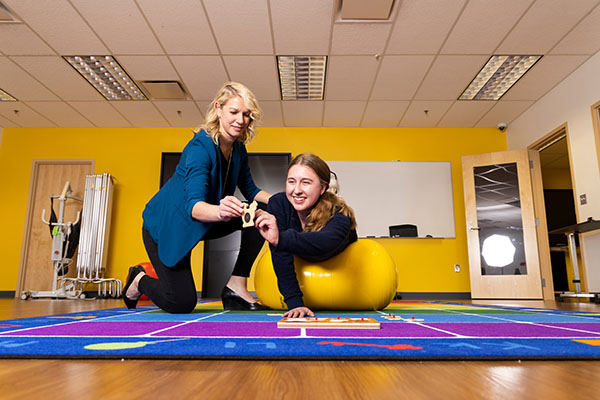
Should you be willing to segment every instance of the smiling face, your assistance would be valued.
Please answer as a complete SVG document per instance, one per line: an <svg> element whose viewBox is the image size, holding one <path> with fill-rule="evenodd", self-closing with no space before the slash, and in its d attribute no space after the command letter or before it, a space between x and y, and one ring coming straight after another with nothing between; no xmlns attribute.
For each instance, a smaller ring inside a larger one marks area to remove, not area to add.
<svg viewBox="0 0 600 400"><path fill-rule="evenodd" d="M215 103L215 105L219 119L219 136L226 141L231 143L239 138L246 130L251 120L250 113L242 98L238 96L234 96L228 100L222 107L219 103Z"/></svg>
<svg viewBox="0 0 600 400"><path fill-rule="evenodd" d="M316 173L309 167L298 164L289 167L286 183L286 195L288 200L299 214L300 218L303 222L326 189L326 185L322 183Z"/></svg>

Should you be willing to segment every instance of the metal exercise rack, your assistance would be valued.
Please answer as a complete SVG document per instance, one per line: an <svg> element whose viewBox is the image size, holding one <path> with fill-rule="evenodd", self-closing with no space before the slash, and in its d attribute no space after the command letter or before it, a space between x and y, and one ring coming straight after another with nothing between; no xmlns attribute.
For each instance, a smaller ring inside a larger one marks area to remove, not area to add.
<svg viewBox="0 0 600 400"><path fill-rule="evenodd" d="M66 278L65 281L72 282L84 297L83 288L85 284L96 284L99 297L119 297L123 288L120 279L110 278L105 278L106 262L106 251L108 247L114 185L111 174L106 173L86 176L81 232L77 264L77 278Z"/></svg>

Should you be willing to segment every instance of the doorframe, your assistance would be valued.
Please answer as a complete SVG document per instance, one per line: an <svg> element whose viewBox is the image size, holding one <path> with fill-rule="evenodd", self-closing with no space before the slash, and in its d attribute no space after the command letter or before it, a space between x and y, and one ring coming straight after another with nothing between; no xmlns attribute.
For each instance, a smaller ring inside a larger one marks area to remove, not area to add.
<svg viewBox="0 0 600 400"><path fill-rule="evenodd" d="M33 159L32 162L26 210L25 221L24 225L21 252L19 262L19 266L15 294L15 298L20 298L20 294L24 289L23 287L25 279L25 259L28 253L30 245L30 235L34 218L33 214L34 202L34 190L37 182L39 171L39 166L44 165L84 164L90 164L92 173L95 169L95 159Z"/></svg>
<svg viewBox="0 0 600 400"><path fill-rule="evenodd" d="M534 165L531 175L536 215L539 221L537 228L538 240L538 249L541 266L542 276L545 283L543 290L545 300L555 300L552 270L550 256L550 250L548 240L548 231L546 218L541 167L539 160L539 152L546 147L563 137L567 140L567 149L569 161L569 169L575 204L577 204L576 193L576 184L573 173L573 167L571 155L568 123L564 122L550 132L531 144L527 148ZM577 221L579 221L579 215L577 207L575 207ZM582 253L582 263L583 271L585 271Z"/></svg>
<svg viewBox="0 0 600 400"><path fill-rule="evenodd" d="M596 156L598 163L599 173L600 171L600 100L591 106L591 109L593 125L594 136L596 149Z"/></svg>

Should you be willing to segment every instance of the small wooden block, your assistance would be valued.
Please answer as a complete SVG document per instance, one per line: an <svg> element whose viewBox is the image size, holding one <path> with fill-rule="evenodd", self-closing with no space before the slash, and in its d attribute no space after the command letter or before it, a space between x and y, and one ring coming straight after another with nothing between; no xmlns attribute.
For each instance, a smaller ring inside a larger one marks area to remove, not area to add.
<svg viewBox="0 0 600 400"><path fill-rule="evenodd" d="M280 328L298 328L321 329L380 329L380 323L372 318L284 318L278 322L277 327Z"/></svg>
<svg viewBox="0 0 600 400"><path fill-rule="evenodd" d="M256 212L257 207L257 203L258 202L254 201L250 204L245 203L243 204L242 223L242 227L250 227L254 225L255 212Z"/></svg>

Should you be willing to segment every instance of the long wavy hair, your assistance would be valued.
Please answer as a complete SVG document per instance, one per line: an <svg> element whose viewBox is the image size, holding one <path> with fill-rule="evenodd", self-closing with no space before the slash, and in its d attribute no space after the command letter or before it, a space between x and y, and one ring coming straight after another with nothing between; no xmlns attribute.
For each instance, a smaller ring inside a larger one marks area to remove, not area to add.
<svg viewBox="0 0 600 400"><path fill-rule="evenodd" d="M308 216L304 230L308 232L321 230L334 215L339 212L351 219L351 229L356 228L356 221L353 209L345 203L343 199L330 190L330 181L333 174L326 162L319 157L311 153L303 153L296 156L289 165L288 170L295 165L302 165L311 168L317 175L321 184L325 184L327 188L313 207Z"/></svg>
<svg viewBox="0 0 600 400"><path fill-rule="evenodd" d="M214 99L210 104L207 110L204 123L193 130L194 134L199 133L203 128L217 145L218 141L220 122L215 104L217 103L222 107L232 98L238 96L243 100L250 113L250 121L245 132L237 139L246 145L256 134L257 125L262 118L263 113L253 92L244 85L237 82L226 82L218 91Z"/></svg>

